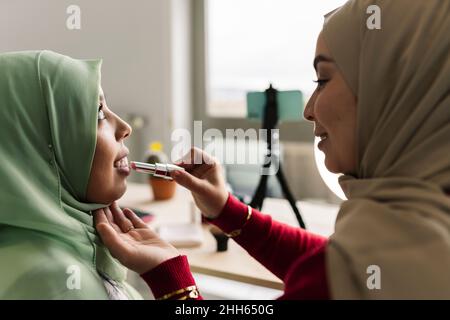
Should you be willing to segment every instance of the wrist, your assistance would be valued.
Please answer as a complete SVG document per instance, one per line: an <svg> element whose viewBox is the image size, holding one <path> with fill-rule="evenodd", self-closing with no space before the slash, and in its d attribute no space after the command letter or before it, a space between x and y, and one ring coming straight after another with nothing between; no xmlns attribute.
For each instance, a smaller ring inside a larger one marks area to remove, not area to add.
<svg viewBox="0 0 450 320"><path fill-rule="evenodd" d="M151 256L144 257L142 266L136 268L133 270L139 274L143 274L149 272L150 272L155 269L159 266L165 263L170 260L180 256L180 253L174 247L174 250L169 253L162 255L157 259L150 255ZM151 260L152 264L148 264Z"/></svg>
<svg viewBox="0 0 450 320"><path fill-rule="evenodd" d="M232 195L230 193L226 203L217 219L206 219L207 222L211 223L216 226L220 229L225 233L234 236L238 235L237 230L240 230L246 227L251 217L253 212L252 208L245 204L241 202L236 198Z"/></svg>
<svg viewBox="0 0 450 320"><path fill-rule="evenodd" d="M207 214L203 212L202 213L203 216L207 219L211 220L216 219L222 214L230 196L230 192L226 192L215 202L219 204L216 208L207 211L213 212Z"/></svg>
<svg viewBox="0 0 450 320"><path fill-rule="evenodd" d="M143 274L140 275L150 287L156 299L163 297L168 294L181 288L186 288L195 285L195 281L191 274L188 262L187 257L183 255L179 255L162 263L156 267L154 269Z"/></svg>

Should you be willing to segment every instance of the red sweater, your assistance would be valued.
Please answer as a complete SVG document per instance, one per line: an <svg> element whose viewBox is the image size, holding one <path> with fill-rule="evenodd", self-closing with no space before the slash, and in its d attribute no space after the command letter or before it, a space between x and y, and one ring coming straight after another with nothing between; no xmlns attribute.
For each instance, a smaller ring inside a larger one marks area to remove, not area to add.
<svg viewBox="0 0 450 320"><path fill-rule="evenodd" d="M326 279L325 262L325 249L327 242L327 238L316 235L300 228L290 226L273 220L270 216L253 209L251 219L246 224L247 212L247 206L230 195L224 208L218 218L209 221L227 233L242 228L241 234L232 238L253 257L284 282L284 294L278 299L329 299L329 292ZM164 262L141 276L150 287L156 299L180 289L195 285L195 281L190 271L186 256L179 256ZM175 299L186 296L186 292L173 295L170 299ZM195 299L202 299L201 294Z"/></svg>

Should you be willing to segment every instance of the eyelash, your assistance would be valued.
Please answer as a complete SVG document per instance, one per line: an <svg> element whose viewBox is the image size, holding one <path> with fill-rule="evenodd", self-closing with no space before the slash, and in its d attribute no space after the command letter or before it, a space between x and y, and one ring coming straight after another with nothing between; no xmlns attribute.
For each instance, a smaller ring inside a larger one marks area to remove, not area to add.
<svg viewBox="0 0 450 320"><path fill-rule="evenodd" d="M328 79L320 79L316 80L313 80L313 82L317 83L317 90L319 90L323 88L325 84L330 80Z"/></svg>
<svg viewBox="0 0 450 320"><path fill-rule="evenodd" d="M99 121L102 120L106 119L106 117L102 109L103 107L103 106L101 103L99 106L98 115L98 119Z"/></svg>

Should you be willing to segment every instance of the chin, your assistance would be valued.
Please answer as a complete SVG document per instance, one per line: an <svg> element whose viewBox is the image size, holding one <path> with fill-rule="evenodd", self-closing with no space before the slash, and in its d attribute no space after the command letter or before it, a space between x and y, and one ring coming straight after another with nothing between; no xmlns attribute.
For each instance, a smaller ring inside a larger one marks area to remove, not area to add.
<svg viewBox="0 0 450 320"><path fill-rule="evenodd" d="M113 200L117 200L121 198L125 193L127 189L127 184L125 179L123 182L116 186L115 195L116 199Z"/></svg>
<svg viewBox="0 0 450 320"><path fill-rule="evenodd" d="M110 188L106 195L105 193L102 198L105 199L100 203L106 204L110 204L115 201L120 199L125 193L127 189L127 187L126 182L124 182L119 184L115 184L114 187Z"/></svg>
<svg viewBox="0 0 450 320"><path fill-rule="evenodd" d="M325 166L331 173L338 174L342 172L339 168L339 167L336 162L331 159L330 158L329 156L325 155Z"/></svg>

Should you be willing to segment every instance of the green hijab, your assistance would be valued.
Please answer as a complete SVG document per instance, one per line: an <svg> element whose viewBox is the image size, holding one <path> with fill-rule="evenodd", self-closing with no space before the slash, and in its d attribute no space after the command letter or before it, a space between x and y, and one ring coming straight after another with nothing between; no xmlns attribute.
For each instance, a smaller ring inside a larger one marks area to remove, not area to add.
<svg viewBox="0 0 450 320"><path fill-rule="evenodd" d="M103 283L111 283L129 298L141 298L126 282L126 269L115 260L101 243L93 227L92 210L106 205L86 203L86 192L96 145L101 60L77 60L49 51L30 51L0 54L0 170L0 299L106 299L111 298Z"/></svg>
<svg viewBox="0 0 450 320"><path fill-rule="evenodd" d="M376 299L409 298L450 299L450 198L445 194L450 188L450 1L430 0L351 0L327 17L323 31L324 39L337 65L358 101L357 110L358 165L355 176L345 175L340 178L340 183L348 199L341 207L337 218L335 231L327 248L327 274L333 298L367 298ZM381 29L369 29L366 22L372 14L366 12L371 5L377 5L381 12Z"/></svg>

